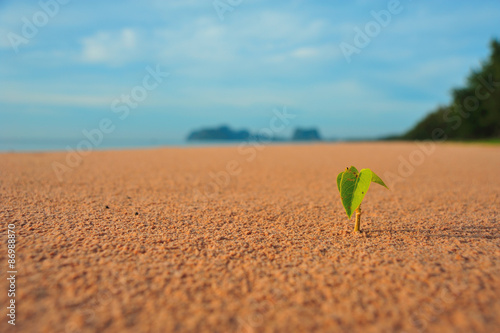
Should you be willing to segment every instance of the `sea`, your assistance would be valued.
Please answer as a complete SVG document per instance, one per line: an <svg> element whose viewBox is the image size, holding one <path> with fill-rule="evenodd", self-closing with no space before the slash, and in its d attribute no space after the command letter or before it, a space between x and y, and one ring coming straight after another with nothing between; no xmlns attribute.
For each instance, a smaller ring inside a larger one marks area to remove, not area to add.
<svg viewBox="0 0 500 333"><path fill-rule="evenodd" d="M255 142L235 141L197 141L177 140L167 139L163 140L125 139L121 140L115 139L105 139L97 145L92 144L88 140L76 139L4 139L0 138L0 153L13 152L63 152L81 150L116 150L139 149L151 149L165 147L176 147L180 148L199 147L237 146L244 144L252 144ZM287 142L273 142L270 144L282 144Z"/></svg>

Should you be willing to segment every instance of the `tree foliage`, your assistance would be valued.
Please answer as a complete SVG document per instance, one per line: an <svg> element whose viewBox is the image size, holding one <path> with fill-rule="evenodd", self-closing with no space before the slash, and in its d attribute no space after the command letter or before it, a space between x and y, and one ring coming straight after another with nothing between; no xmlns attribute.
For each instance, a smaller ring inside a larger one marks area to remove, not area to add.
<svg viewBox="0 0 500 333"><path fill-rule="evenodd" d="M453 99L451 105L441 106L436 110L428 115L413 128L400 138L411 140L438 139L445 138L459 140L500 138L500 42L492 39L491 46L491 56L483 62L478 70L473 70L468 77L465 87L452 89Z"/></svg>

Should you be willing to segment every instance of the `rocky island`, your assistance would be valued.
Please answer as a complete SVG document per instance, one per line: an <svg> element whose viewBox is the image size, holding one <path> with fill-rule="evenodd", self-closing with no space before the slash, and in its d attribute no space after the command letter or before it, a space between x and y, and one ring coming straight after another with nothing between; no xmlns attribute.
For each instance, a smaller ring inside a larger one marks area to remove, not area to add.
<svg viewBox="0 0 500 333"><path fill-rule="evenodd" d="M187 136L187 141L245 141L250 140L283 141L321 141L322 139L317 128L311 128L307 129L299 128L295 129L291 138L284 138L276 137L268 138L256 133L254 134L245 129L239 130L234 130L225 125L213 128L205 128L193 131Z"/></svg>

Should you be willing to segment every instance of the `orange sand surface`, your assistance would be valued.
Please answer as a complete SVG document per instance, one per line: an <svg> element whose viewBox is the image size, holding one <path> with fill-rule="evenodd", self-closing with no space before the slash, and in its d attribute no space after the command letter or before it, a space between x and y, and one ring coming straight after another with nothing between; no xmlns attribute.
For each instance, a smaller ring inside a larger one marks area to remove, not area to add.
<svg viewBox="0 0 500 333"><path fill-rule="evenodd" d="M53 169L53 162L65 163L66 153L0 153L0 222L2 238L0 253L1 332L496 332L500 329L500 243L499 239L500 147L479 145L394 143L347 143L343 144L290 145L207 148L174 148L128 151L94 151L83 158L82 164L65 171L60 182ZM336 174L351 165L371 168L389 184L391 191L373 183L364 200L360 234L351 233L355 221L346 219L336 186ZM8 325L7 225L16 225L16 327Z"/></svg>

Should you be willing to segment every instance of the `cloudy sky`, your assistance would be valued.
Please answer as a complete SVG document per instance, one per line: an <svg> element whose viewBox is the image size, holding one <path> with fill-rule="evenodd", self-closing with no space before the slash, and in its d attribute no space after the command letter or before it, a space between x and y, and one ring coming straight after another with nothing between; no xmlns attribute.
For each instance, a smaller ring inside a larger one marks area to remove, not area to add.
<svg viewBox="0 0 500 333"><path fill-rule="evenodd" d="M467 74L487 57L489 41L500 34L500 1L473 1L313 1L215 0L72 1L64 0L20 1L0 0L0 140L36 141L81 139L83 130L97 128L103 118L111 119L116 128L105 140L156 140L160 142L179 142L190 130L205 126L224 124L253 130L268 127L274 109L286 108L297 117L291 122L289 131L296 126L317 126L324 136L337 138L372 137L404 131L438 105L448 103L450 89L463 83ZM128 108L128 116L122 118L116 109L121 106ZM151 70L163 73L158 82L150 75Z"/></svg>

